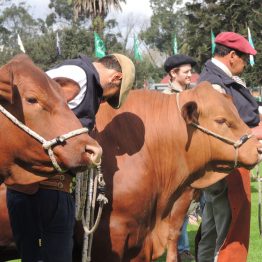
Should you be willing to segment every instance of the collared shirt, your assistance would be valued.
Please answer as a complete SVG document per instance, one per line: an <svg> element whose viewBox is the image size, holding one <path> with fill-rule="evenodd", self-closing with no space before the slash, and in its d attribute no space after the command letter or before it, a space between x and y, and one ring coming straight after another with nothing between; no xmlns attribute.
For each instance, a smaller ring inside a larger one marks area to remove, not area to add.
<svg viewBox="0 0 262 262"><path fill-rule="evenodd" d="M245 87L246 87L246 84L239 76L233 75L232 74L228 67L224 64L218 60L214 58L212 58L211 61L213 63L222 70L230 77L236 82L241 85ZM217 85L213 85L214 88L219 91L223 93L225 93L225 90L221 90L221 87Z"/></svg>
<svg viewBox="0 0 262 262"><path fill-rule="evenodd" d="M184 91L181 86L176 85L174 82L169 81L169 85L167 90L166 88L163 92L165 94L173 94L178 93ZM189 88L187 87L186 87L185 90Z"/></svg>
<svg viewBox="0 0 262 262"><path fill-rule="evenodd" d="M239 81L234 80L232 74L230 76L220 67L212 61L208 60L205 64L203 69L200 75L198 82L204 81L208 81L212 84L214 88L219 87L222 92L227 94L231 96L232 100L236 107L238 111L240 116L249 127L257 126L260 120L258 110L258 106L256 101L249 91L244 85L239 83Z"/></svg>
<svg viewBox="0 0 262 262"><path fill-rule="evenodd" d="M215 58L212 58L211 61L213 63L222 70L230 77L232 77L232 74L228 67L224 64Z"/></svg>

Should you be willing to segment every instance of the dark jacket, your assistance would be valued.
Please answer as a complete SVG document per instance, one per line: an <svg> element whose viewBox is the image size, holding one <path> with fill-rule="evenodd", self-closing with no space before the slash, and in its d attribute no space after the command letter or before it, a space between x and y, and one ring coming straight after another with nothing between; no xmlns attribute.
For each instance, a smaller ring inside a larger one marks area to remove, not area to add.
<svg viewBox="0 0 262 262"><path fill-rule="evenodd" d="M83 126L84 126L92 130L94 126L95 122L95 116L97 112L102 99L103 90L100 84L98 72L96 70L91 61L88 57L80 55L79 58L66 60L60 64L56 66L56 68L61 66L68 65L75 65L81 67L85 71L86 75L87 83L86 92L83 99L79 105L72 110L81 122Z"/></svg>
<svg viewBox="0 0 262 262"><path fill-rule="evenodd" d="M250 128L254 127L258 125L260 121L258 109L258 105L255 99L251 94L247 88L236 82L231 78L221 69L209 60L205 64L204 68L201 73L198 82L204 81L208 81L212 84L217 84L224 88L225 92L231 96L241 118Z"/></svg>

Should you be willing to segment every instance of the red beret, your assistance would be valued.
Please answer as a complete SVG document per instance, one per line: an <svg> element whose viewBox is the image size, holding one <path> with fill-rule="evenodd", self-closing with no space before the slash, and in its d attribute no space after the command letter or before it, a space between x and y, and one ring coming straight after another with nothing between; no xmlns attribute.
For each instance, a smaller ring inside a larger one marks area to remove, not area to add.
<svg viewBox="0 0 262 262"><path fill-rule="evenodd" d="M223 32L219 34L218 34L215 39L215 43L220 44L224 46L228 47L246 54L255 55L257 54L257 52L251 45L248 41L248 40L243 37L242 35L232 32Z"/></svg>

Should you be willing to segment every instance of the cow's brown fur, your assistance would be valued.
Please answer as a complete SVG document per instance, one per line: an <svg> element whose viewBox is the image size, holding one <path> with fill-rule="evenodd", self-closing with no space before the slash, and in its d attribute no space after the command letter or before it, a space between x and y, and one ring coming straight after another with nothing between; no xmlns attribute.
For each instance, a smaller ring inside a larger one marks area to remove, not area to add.
<svg viewBox="0 0 262 262"><path fill-rule="evenodd" d="M105 105L99 112L97 118L98 140L102 145L104 152L103 167L108 188L108 195L111 203L107 206L100 226L94 238L93 257L95 261L119 261L149 261L163 253L167 245L167 239L176 238L183 221L183 217L188 207L188 200L179 199L184 190L207 171L217 171L224 173L232 170L235 154L233 147L194 128L190 125L190 121L196 121L207 128L233 140L237 140L243 135L250 132L249 128L242 122L230 98L217 92L207 82L193 90L182 92L179 101L182 114L178 110L175 96L168 96L148 91L133 91L122 109L115 111ZM251 139L239 149L239 164L249 168L253 167L258 160L258 150L259 144L255 137ZM177 221L177 228L170 229L162 225L170 223L168 220L173 211L177 215L171 217ZM146 253L142 248L146 241L152 244ZM174 252L170 254L170 261L175 261ZM190 198L190 191L186 199ZM221 124L221 120L227 120Z"/></svg>
<svg viewBox="0 0 262 262"><path fill-rule="evenodd" d="M0 102L3 107L28 127L43 137L44 139L49 140L82 127L80 122L69 108L64 98L60 86L35 65L27 55L18 55L5 65L0 68ZM48 176L56 173L47 153L43 148L41 143L11 122L5 115L0 112L0 153L0 178L8 185L21 184L25 185L45 179L47 179L40 176ZM56 146L53 149L58 162L62 167L73 169L90 164L90 153L86 152L86 146L88 145L96 149L100 148L96 141L86 134L83 134L78 136L71 138L64 143Z"/></svg>
<svg viewBox="0 0 262 262"><path fill-rule="evenodd" d="M97 116L97 133L93 135L103 147L103 171L107 186L107 195L109 199L109 203L105 208L101 222L94 238L92 254L94 261L151 261L152 257L156 258L162 254L167 246L169 237L175 244L191 192L187 188L207 170L218 170L222 172L228 172L232 169L234 161L234 150L232 146L220 141L201 132L190 125L190 121L196 121L207 128L233 140L237 140L244 134L250 131L240 118L230 99L214 90L209 84L205 83L193 90L186 91L181 94L179 102L183 117L178 109L175 96L170 96L150 91L132 91L122 109L114 110L105 104L101 107ZM254 167L258 160L258 151L259 144L256 138L252 138L239 149L239 164L248 168ZM169 228L169 220L171 213L176 215L172 217L177 220L177 229ZM170 261L176 261L174 246L171 246ZM82 239L81 234L77 233L78 243ZM184 199L180 197L182 193L189 196ZM226 123L221 123L221 118L227 119Z"/></svg>

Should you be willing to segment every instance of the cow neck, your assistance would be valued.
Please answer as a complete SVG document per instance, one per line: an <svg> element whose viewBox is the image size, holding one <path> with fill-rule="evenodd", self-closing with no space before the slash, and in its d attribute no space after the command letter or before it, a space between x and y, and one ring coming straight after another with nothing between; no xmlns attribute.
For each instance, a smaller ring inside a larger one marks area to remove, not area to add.
<svg viewBox="0 0 262 262"><path fill-rule="evenodd" d="M62 169L59 165L57 161L52 148L57 145L62 144L68 139L75 136L85 133L89 133L87 128L82 128L75 130L72 131L68 133L57 137L53 139L48 141L25 125L9 112L1 105L0 106L0 112L2 112L7 118L21 129L41 143L44 149L47 151L51 161L54 167L58 172L62 172L63 173L69 170L65 169Z"/></svg>
<svg viewBox="0 0 262 262"><path fill-rule="evenodd" d="M235 168L237 167L238 163L238 149L248 140L254 135L251 134L245 134L242 136L241 136L239 140L235 141L234 141L231 139L224 136L219 135L219 134L212 131L194 122L192 122L189 124L206 134L214 137L215 138L233 146L235 150L234 167ZM177 93L176 96L176 100L178 109L181 116L181 110L179 101L179 97L180 93Z"/></svg>

